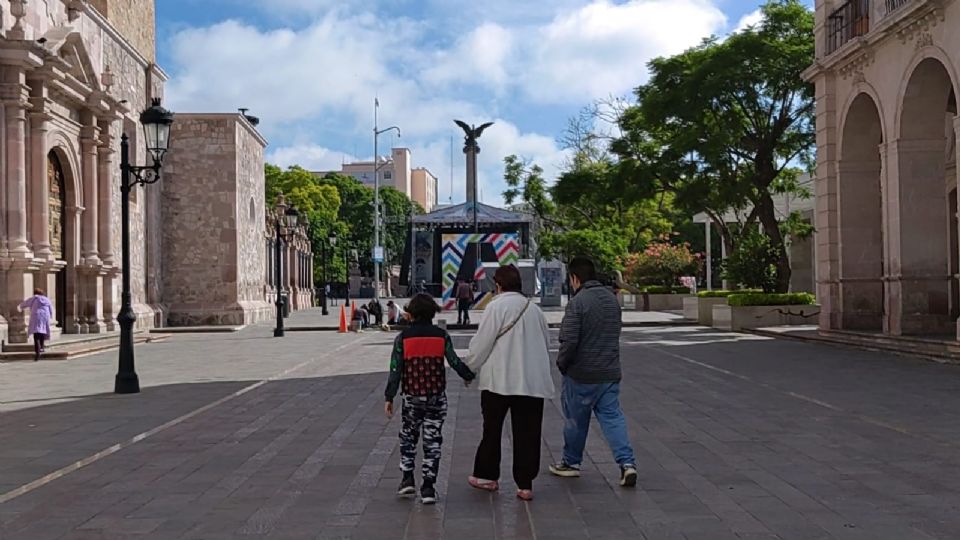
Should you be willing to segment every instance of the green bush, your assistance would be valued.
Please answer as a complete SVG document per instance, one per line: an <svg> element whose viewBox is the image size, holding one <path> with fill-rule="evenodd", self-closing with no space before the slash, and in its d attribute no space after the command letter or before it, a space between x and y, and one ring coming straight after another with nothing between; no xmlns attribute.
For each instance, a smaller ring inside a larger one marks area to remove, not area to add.
<svg viewBox="0 0 960 540"><path fill-rule="evenodd" d="M762 293L762 290L758 289L725 290L720 289L716 290L701 291L696 295L700 298L726 298L734 294Z"/></svg>
<svg viewBox="0 0 960 540"><path fill-rule="evenodd" d="M761 289L766 292L775 292L777 285L777 263L779 259L779 252L768 237L751 227L741 232L734 250L722 264L722 275L724 279L732 282L740 287L755 289Z"/></svg>
<svg viewBox="0 0 960 540"><path fill-rule="evenodd" d="M813 305L817 302L814 295L809 293L784 293L780 294L774 293L738 293L728 296L728 304L731 306L763 306L786 305Z"/></svg>
<svg viewBox="0 0 960 540"><path fill-rule="evenodd" d="M670 287L659 285L653 285L651 286L641 287L639 291L649 294L690 294L690 289L686 287L676 286Z"/></svg>

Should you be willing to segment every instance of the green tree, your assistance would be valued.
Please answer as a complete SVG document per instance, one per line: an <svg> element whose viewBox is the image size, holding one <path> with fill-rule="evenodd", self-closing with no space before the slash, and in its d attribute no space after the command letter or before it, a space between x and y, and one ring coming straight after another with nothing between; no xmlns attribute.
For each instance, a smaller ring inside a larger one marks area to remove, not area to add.
<svg viewBox="0 0 960 540"><path fill-rule="evenodd" d="M339 208L339 221L345 225L345 233L338 242L338 249L342 254L356 249L361 271L368 275L372 274L374 267L372 256L374 236L374 190L352 177L336 173L330 173L318 180L321 185L336 189L342 202ZM418 204L413 202L405 195L391 187L383 187L380 191L383 221L381 242L385 249L385 264L400 264L407 239L409 235L408 220L411 214L420 214L424 211Z"/></svg>
<svg viewBox="0 0 960 540"><path fill-rule="evenodd" d="M776 254L776 290L785 291L789 288L790 270L785 238L772 199L778 193L797 193L795 166L812 161L814 145L813 88L802 80L800 73L814 62L813 15L800 0L772 0L762 7L763 22L720 40L713 37L697 47L675 56L651 61L651 81L637 89L638 104L624 113L621 127L624 133L611 147L634 172L635 181L645 190L651 181L675 195L674 204L691 213L706 211L720 224L725 243L733 250L737 241L736 231L726 227L721 217L729 209L743 214L741 231L759 223Z"/></svg>
<svg viewBox="0 0 960 540"><path fill-rule="evenodd" d="M322 257L330 231L337 231L340 235L338 219L341 203L340 194L334 186L324 185L314 175L302 168L294 166L284 170L272 164L265 164L266 200L268 207L273 207L278 201L282 192L286 203L296 207L307 224L314 255L315 282L322 282L324 261ZM332 279L329 272L327 278Z"/></svg>

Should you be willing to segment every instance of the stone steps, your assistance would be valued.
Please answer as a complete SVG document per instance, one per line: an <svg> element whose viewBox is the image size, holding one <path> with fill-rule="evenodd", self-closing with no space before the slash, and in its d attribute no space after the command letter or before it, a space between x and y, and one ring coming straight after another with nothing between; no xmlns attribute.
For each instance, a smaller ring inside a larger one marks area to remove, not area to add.
<svg viewBox="0 0 960 540"><path fill-rule="evenodd" d="M57 343L52 341L46 348L45 352L41 354L41 360L65 360L79 356L119 348L119 333L111 333L109 334L78 338ZM33 361L35 356L32 342L25 344L5 344L0 355L0 362L27 361ZM171 336L144 333L134 334L134 344L148 343L161 341Z"/></svg>
<svg viewBox="0 0 960 540"><path fill-rule="evenodd" d="M749 333L771 337L791 339L803 341L814 341L846 346L869 350L888 352L910 356L922 357L950 363L960 363L960 342L946 338L940 339L928 337L910 336L891 336L866 332L846 331L826 331L794 333L777 329L754 329Z"/></svg>

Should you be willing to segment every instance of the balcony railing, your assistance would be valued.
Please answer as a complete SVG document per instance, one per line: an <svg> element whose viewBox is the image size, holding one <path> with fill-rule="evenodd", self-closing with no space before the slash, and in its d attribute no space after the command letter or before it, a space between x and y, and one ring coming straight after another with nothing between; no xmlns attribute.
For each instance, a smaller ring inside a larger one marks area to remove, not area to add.
<svg viewBox="0 0 960 540"><path fill-rule="evenodd" d="M899 9L907 4L913 0L884 0L885 6L885 14L889 14Z"/></svg>
<svg viewBox="0 0 960 540"><path fill-rule="evenodd" d="M827 26L827 54L831 54L848 42L869 32L870 26L870 0L848 0L828 17ZM910 0L886 0L887 4L904 4Z"/></svg>

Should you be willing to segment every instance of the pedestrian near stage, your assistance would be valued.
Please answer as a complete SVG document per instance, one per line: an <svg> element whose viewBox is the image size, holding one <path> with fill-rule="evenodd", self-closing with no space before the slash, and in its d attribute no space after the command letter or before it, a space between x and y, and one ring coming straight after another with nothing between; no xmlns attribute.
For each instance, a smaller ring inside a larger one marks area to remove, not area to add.
<svg viewBox="0 0 960 540"><path fill-rule="evenodd" d="M474 299L474 288L469 280L460 280L457 285L456 294L458 309L458 325L470 325L470 316L469 312Z"/></svg>
<svg viewBox="0 0 960 540"><path fill-rule="evenodd" d="M436 483L442 447L442 429L447 410L445 359L467 385L474 379L474 373L457 357L452 340L447 332L433 324L433 319L440 309L433 297L421 292L413 298L407 308L412 319L411 324L395 340L390 363L390 372L385 394L385 411L388 418L393 416L395 395L402 389L402 424L400 434L400 467L403 477L397 493L404 496L416 494L414 472L418 439L422 436L423 449L421 499L424 504L434 504L437 498Z"/></svg>
<svg viewBox="0 0 960 540"><path fill-rule="evenodd" d="M563 377L561 403L565 419L563 456L561 461L550 466L551 474L563 477L579 477L591 416L595 415L620 470L620 486L631 487L636 486L637 476L634 453L629 440L626 422L619 399L621 374L620 354L621 310L618 300L611 290L598 281L593 261L585 258L574 258L569 265L570 282L576 292L566 309L560 332L560 348L556 363Z"/></svg>
<svg viewBox="0 0 960 540"><path fill-rule="evenodd" d="M467 365L478 374L483 420L483 436L476 453L473 473L468 479L469 484L478 489L493 491L499 489L502 431L506 415L510 413L513 439L513 476L518 489L516 497L528 501L533 499L533 481L539 473L540 463L541 435L544 401L553 397L554 392L549 351L549 334L547 322L540 308L522 294L521 275L515 266L499 267L495 272L496 298L487 305L476 335L470 343Z"/></svg>
<svg viewBox="0 0 960 540"><path fill-rule="evenodd" d="M28 334L34 337L35 361L38 361L45 348L45 343L51 339L51 323L53 316L52 306L51 302L42 289L36 288L33 296L23 301L18 307L18 311L25 309L30 309L30 316L28 330Z"/></svg>

